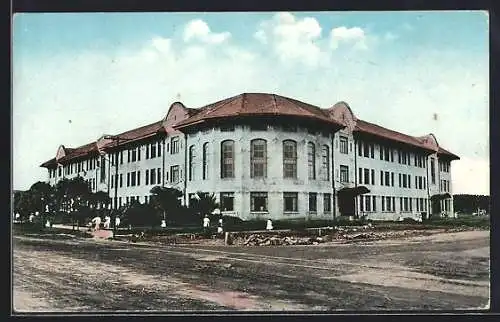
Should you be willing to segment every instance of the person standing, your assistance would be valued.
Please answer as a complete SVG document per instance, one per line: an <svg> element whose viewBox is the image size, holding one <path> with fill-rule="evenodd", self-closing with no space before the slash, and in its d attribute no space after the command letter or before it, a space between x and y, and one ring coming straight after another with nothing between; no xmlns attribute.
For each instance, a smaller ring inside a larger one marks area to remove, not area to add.
<svg viewBox="0 0 500 322"><path fill-rule="evenodd" d="M218 234L222 234L224 230L223 229L223 219L221 219L223 218L219 219L219 223L217 229Z"/></svg>
<svg viewBox="0 0 500 322"><path fill-rule="evenodd" d="M272 220L270 219L268 219L267 222L266 226L266 230L272 230L273 228Z"/></svg>
<svg viewBox="0 0 500 322"><path fill-rule="evenodd" d="M94 231L98 231L100 229L101 219L99 216L92 218L92 223L95 225L94 230Z"/></svg>
<svg viewBox="0 0 500 322"><path fill-rule="evenodd" d="M209 215L205 215L204 219L203 220L203 229L205 234L208 235L210 227L210 220L208 216Z"/></svg>

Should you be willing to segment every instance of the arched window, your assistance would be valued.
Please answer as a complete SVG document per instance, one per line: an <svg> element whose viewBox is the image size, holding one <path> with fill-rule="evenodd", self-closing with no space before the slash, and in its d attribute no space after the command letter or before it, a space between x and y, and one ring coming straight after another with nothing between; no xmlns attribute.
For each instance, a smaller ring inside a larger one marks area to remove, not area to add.
<svg viewBox="0 0 500 322"><path fill-rule="evenodd" d="M232 140L226 140L221 143L221 178L234 178L234 141Z"/></svg>
<svg viewBox="0 0 500 322"><path fill-rule="evenodd" d="M309 142L307 146L308 154L308 178L312 180L316 179L315 162L315 147L314 143L310 142Z"/></svg>
<svg viewBox="0 0 500 322"><path fill-rule="evenodd" d="M251 141L251 150L250 161L251 165L250 174L251 178L263 178L267 177L267 150L266 141L262 139L255 139Z"/></svg>
<svg viewBox="0 0 500 322"><path fill-rule="evenodd" d="M195 159L195 146L193 145L191 145L189 149L189 170L188 177L189 181L195 180L195 172L194 174L195 169L194 165Z"/></svg>
<svg viewBox="0 0 500 322"><path fill-rule="evenodd" d="M283 174L284 178L297 178L297 143L292 140L284 140L283 143Z"/></svg>
<svg viewBox="0 0 500 322"><path fill-rule="evenodd" d="M208 142L205 142L203 146L203 152L202 159L203 165L203 180L209 179L208 178Z"/></svg>
<svg viewBox="0 0 500 322"><path fill-rule="evenodd" d="M329 146L325 145L323 145L322 150L322 166L323 180L328 181L329 179L330 172L329 157Z"/></svg>

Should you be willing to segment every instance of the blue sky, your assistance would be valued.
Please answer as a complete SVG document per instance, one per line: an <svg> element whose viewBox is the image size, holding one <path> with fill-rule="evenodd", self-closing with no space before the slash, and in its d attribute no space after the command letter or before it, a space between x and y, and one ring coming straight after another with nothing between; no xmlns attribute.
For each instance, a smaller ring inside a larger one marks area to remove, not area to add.
<svg viewBox="0 0 500 322"><path fill-rule="evenodd" d="M456 192L489 193L488 118L489 108L488 59L488 17L484 11L434 12L339 12L237 13L41 13L17 14L13 21L13 65L14 189L25 189L46 175L38 164L54 156L58 145L77 146L96 139L102 134L126 130L161 119L171 103L179 98L188 106L195 107L242 92L261 91L286 95L326 108L341 100L348 101L357 117L412 135L422 135L433 132L444 147L460 155L462 159L454 164L454 188ZM41 139L34 146L33 138Z"/></svg>

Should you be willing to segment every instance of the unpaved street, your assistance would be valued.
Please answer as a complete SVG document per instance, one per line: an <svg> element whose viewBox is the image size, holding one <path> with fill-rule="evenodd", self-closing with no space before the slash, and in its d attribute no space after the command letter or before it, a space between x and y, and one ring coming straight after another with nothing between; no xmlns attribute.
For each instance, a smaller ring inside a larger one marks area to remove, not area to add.
<svg viewBox="0 0 500 322"><path fill-rule="evenodd" d="M286 310L407 310L420 309L443 310L487 308L489 301L489 231L467 231L463 232L416 237L403 240L388 240L349 244L331 243L312 246L279 246L259 247L137 244L123 242L72 238L56 239L39 236L14 236L14 308L18 312L76 311L94 313L98 311L135 311L156 310L160 311L265 310L279 311Z"/></svg>

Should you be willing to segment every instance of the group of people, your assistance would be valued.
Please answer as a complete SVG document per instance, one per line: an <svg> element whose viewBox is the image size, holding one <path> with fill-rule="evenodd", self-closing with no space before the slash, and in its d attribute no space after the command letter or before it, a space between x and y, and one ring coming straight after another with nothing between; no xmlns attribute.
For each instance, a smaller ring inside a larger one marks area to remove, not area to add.
<svg viewBox="0 0 500 322"><path fill-rule="evenodd" d="M210 231L210 219L208 215L205 215L203 219L203 228L206 234L207 233ZM224 231L223 223L223 219L221 217L218 222L217 231L218 234L222 234ZM266 230L273 230L273 224L271 219L268 219L266 223Z"/></svg>
<svg viewBox="0 0 500 322"><path fill-rule="evenodd" d="M92 228L95 232L96 231L100 230L101 222L101 217L97 216L96 215L91 221L89 225L91 230ZM110 229L111 223L111 217L109 216L105 216L103 225L104 229ZM121 221L119 217L116 217L115 220L115 226L117 227L120 225Z"/></svg>

